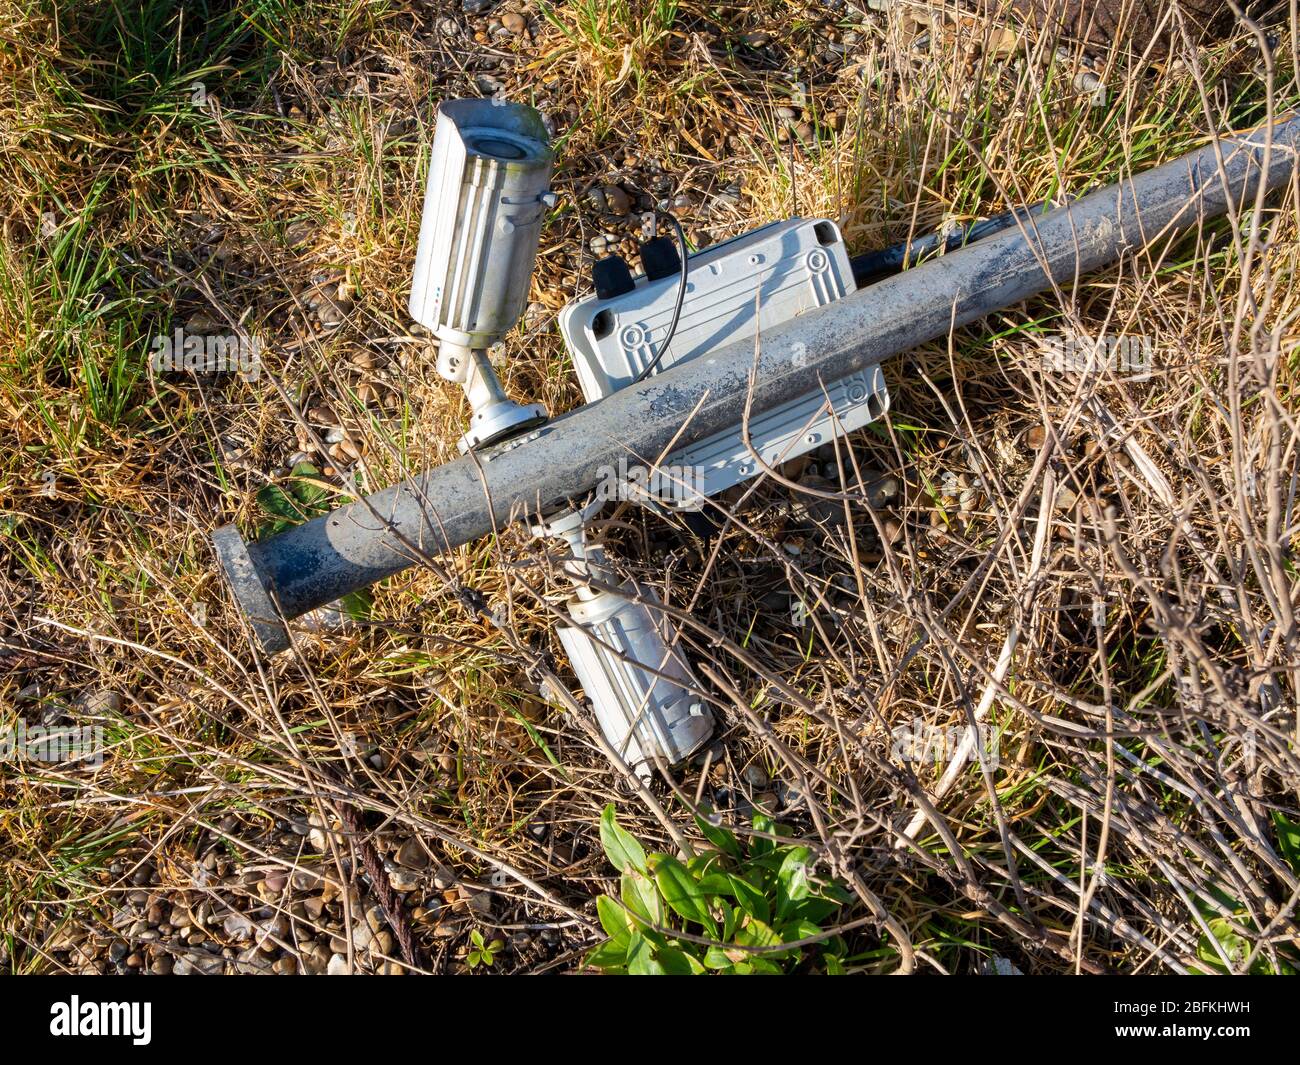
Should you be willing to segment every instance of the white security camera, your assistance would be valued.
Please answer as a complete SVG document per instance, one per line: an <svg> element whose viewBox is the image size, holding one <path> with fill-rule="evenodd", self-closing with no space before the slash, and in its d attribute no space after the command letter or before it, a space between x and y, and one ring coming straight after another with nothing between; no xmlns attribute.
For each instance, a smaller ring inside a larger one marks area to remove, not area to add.
<svg viewBox="0 0 1300 1065"><path fill-rule="evenodd" d="M469 431L461 442L462 450L495 441L539 422L547 413L537 404L522 406L506 398L486 353L514 327L525 309L544 213L556 200L549 187L553 158L542 116L531 107L494 100L454 100L440 104L430 160L420 235L409 303L410 315L439 339L438 371L445 379L463 385L473 410Z"/></svg>

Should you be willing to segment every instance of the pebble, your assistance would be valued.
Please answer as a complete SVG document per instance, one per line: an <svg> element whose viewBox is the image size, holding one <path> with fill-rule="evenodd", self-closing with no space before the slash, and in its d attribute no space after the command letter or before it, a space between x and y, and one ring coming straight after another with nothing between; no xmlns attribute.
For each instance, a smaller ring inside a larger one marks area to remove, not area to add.
<svg viewBox="0 0 1300 1065"><path fill-rule="evenodd" d="M284 891L288 882L287 876L282 873L273 873L261 880L258 886L259 894L268 901L278 898Z"/></svg>
<svg viewBox="0 0 1300 1065"><path fill-rule="evenodd" d="M1074 87L1078 92L1090 94L1090 105L1096 108L1103 107L1107 104L1107 89L1097 74L1089 70L1082 70L1074 78Z"/></svg>
<svg viewBox="0 0 1300 1065"><path fill-rule="evenodd" d="M343 954L335 953L329 959L326 970L328 975L347 975L349 971L346 957Z"/></svg>
<svg viewBox="0 0 1300 1065"><path fill-rule="evenodd" d="M81 710L86 714L98 716L120 714L123 704L121 695L112 691L98 690L83 694L79 701Z"/></svg>
<svg viewBox="0 0 1300 1065"><path fill-rule="evenodd" d="M882 509L898 497L901 487L899 480L890 474L870 482L867 488L867 500L872 509Z"/></svg>
<svg viewBox="0 0 1300 1065"><path fill-rule="evenodd" d="M346 314L344 303L326 296L315 308L315 313L321 325L327 328L335 328L343 322Z"/></svg>
<svg viewBox="0 0 1300 1065"><path fill-rule="evenodd" d="M506 12L501 17L502 26L512 34L517 35L524 35L527 31L527 21L524 16L516 12Z"/></svg>
<svg viewBox="0 0 1300 1065"><path fill-rule="evenodd" d="M611 185L601 189L604 199L609 211L613 214L620 217L628 215L631 209L632 201L630 195L617 185Z"/></svg>
<svg viewBox="0 0 1300 1065"><path fill-rule="evenodd" d="M1072 489L1065 485L1060 485L1055 488L1053 499L1053 509L1058 513L1068 513L1074 509L1078 501L1078 494Z"/></svg>
<svg viewBox="0 0 1300 1065"><path fill-rule="evenodd" d="M426 868L429 863L428 855L418 841L414 839L409 839L400 846L396 855L396 861L401 865L411 869L420 870Z"/></svg>
<svg viewBox="0 0 1300 1065"><path fill-rule="evenodd" d="M253 924L243 914L232 913L223 920L222 927L226 934L237 941L241 942L251 938L253 931Z"/></svg>
<svg viewBox="0 0 1300 1065"><path fill-rule="evenodd" d="M467 895L467 900L470 910L481 916L487 916L491 914L493 905L490 894L483 891L472 891L466 892L463 887L461 891Z"/></svg>
<svg viewBox="0 0 1300 1065"><path fill-rule="evenodd" d="M720 207L739 207L741 203L742 188L739 183L733 183L714 197L714 205Z"/></svg>

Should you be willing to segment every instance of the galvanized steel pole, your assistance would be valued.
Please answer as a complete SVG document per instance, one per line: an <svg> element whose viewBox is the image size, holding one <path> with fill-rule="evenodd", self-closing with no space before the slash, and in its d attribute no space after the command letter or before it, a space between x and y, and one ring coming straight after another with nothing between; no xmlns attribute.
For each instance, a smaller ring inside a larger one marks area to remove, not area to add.
<svg viewBox="0 0 1300 1065"><path fill-rule="evenodd" d="M484 536L511 520L542 514L591 492L618 458L652 462L668 447L687 444L740 424L748 398L753 415L948 333L952 329L1113 263L1122 256L1252 202L1261 183L1270 190L1295 179L1300 117L1288 116L1271 126L1219 139L1194 152L889 279L763 333L757 351L753 336L735 342L556 419L538 430L431 470L262 542L246 544L233 525L215 531L214 544L241 607L247 613L263 646L272 652L288 645L283 619L290 619L398 572L416 562L416 551L436 555Z"/></svg>

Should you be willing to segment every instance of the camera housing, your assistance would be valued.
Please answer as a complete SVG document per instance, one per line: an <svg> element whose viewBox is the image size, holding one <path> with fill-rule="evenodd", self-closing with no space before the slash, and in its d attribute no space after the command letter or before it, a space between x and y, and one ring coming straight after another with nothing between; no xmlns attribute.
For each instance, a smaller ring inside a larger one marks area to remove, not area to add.
<svg viewBox="0 0 1300 1065"><path fill-rule="evenodd" d="M429 329L439 342L437 369L445 379L463 385L473 411L469 430L461 442L461 451L511 435L546 418L546 411L539 404L517 405L505 395L487 354L515 325L525 309L545 211L557 201L549 188L553 159L545 123L534 108L493 99L445 101L439 108L429 165L420 233L408 307L412 318Z"/></svg>

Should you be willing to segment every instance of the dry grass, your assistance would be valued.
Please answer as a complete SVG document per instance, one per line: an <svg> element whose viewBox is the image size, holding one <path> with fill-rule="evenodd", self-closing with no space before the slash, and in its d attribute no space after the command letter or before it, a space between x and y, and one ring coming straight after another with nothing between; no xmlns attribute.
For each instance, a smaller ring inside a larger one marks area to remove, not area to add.
<svg viewBox="0 0 1300 1065"><path fill-rule="evenodd" d="M1250 27L1205 47L1176 36L1172 60L1103 53L1104 104L1075 84L1083 50L989 18L957 22L909 3L866 15L799 2L558 4L530 11L531 36L493 36L457 6L258 2L201 20L160 5L13 3L0 14L0 434L0 721L102 723L110 748L99 770L6 761L0 768L0 926L6 967L22 972L111 968L106 944L125 939L144 968L226 947L229 966L287 957L311 969L310 940L348 939L350 963L403 969L391 943L368 962L356 939L375 890L355 851L357 826L384 858L412 840L431 863L404 901L428 969L456 970L474 927L510 939L497 970L572 971L598 937L593 901L609 884L595 829L606 801L645 838L669 846L702 796L742 823L749 802L768 801L854 892L851 969L973 971L996 954L1029 971L1281 970L1296 963L1298 862L1300 634L1295 625L1296 191L1082 283L894 360L890 420L787 472L801 483L857 493L843 513L769 479L726 501L714 540L629 508L608 534L629 569L688 615L687 638L722 724L714 761L632 794L592 742L591 723L538 683L552 669L569 676L542 602L564 586L537 545L513 530L376 588L368 624L308 642L300 655L259 660L219 582L206 535L225 520L258 525L257 492L301 451L313 453L337 498L451 457L464 412L404 314L418 216L421 155L437 99L497 91L543 108L557 127L563 207L546 231L529 315L513 342L509 389L563 411L580 401L552 319L584 286L591 236L631 240L638 219L600 218L587 193L612 182L643 202L672 201L697 245L797 211L838 218L855 249L1110 182L1296 102L1297 63L1284 19L1266 72ZM267 341L263 378L158 375L148 368L149 338L176 328L242 330ZM1002 763L955 774L890 757L891 730L913 722L955 726L986 715L1001 731ZM1046 372L1044 343L1061 332L1150 338L1156 367L1149 379ZM207 933L150 944L130 926L153 909L211 916ZM901 498L888 514L862 504L859 476L897 476ZM249 952L229 914L247 914L279 947ZM329 420L343 423L351 452L318 450ZM717 197L739 181L739 206Z"/></svg>

